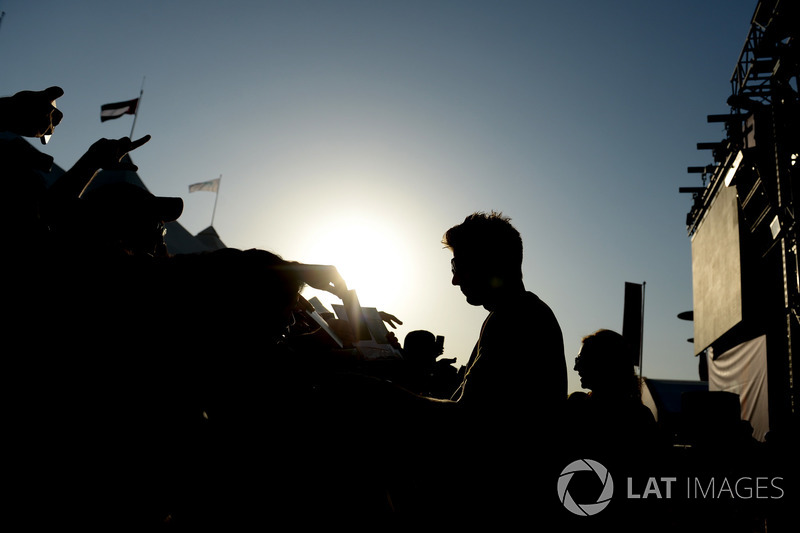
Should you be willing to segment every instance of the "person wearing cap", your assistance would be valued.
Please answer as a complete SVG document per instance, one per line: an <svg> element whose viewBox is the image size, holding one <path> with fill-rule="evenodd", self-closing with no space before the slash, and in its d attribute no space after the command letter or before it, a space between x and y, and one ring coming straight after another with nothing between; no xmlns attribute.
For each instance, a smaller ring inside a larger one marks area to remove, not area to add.
<svg viewBox="0 0 800 533"><path fill-rule="evenodd" d="M24 270L37 263L40 250L46 239L47 229L41 218L41 203L46 187L42 174L50 171L53 164L53 157L41 152L22 137L46 139L61 121L63 114L56 108L55 100L65 94L62 88L54 86L41 91L26 90L18 92L12 96L0 97L0 175L3 179L4 195L11 200L4 208L5 221L15 223L16 230L7 234L6 249L14 250L16 259Z"/></svg>
<svg viewBox="0 0 800 533"><path fill-rule="evenodd" d="M93 183L100 170L135 171L139 168L133 164L128 154L151 140L150 134L133 141L127 137L116 139L102 138L92 144L73 166L57 179L45 192L42 199L41 218L51 231L62 232L62 235L52 235L56 237L63 237L63 231L74 231L78 229L69 225L74 222L81 208L79 198Z"/></svg>
<svg viewBox="0 0 800 533"><path fill-rule="evenodd" d="M12 235L11 248L19 251L17 256L30 259L26 264L36 264L50 244L50 226L60 224L62 216L68 216L72 203L91 182L100 169L137 170L126 154L150 141L149 135L133 140L126 137L119 139L101 139L92 144L73 166L48 188L41 173L51 172L54 157L40 152L21 137L39 138L44 145L65 116L56 106L56 100L64 95L64 90L56 85L40 91L22 90L12 96L0 97L0 173L5 179L4 185L16 200L7 214L7 220L14 220L21 229Z"/></svg>
<svg viewBox="0 0 800 533"><path fill-rule="evenodd" d="M121 182L102 185L81 195L80 221L92 240L87 244L99 252L115 255L150 256L155 257L166 255L166 246L164 240L166 233L165 223L177 220L183 212L183 200L178 197L158 197L141 187L127 182Z"/></svg>
<svg viewBox="0 0 800 533"><path fill-rule="evenodd" d="M38 138L52 134L56 126L61 122L63 115L56 107L55 101L64 94L64 90L56 85L41 91L22 90L12 96L0 97L0 131L10 131L22 136Z"/></svg>

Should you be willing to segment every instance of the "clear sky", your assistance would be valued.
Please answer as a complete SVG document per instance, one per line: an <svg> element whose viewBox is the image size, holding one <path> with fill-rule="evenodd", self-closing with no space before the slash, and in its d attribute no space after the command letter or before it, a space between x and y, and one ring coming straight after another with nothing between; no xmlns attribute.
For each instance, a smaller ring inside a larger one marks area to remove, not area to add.
<svg viewBox="0 0 800 533"><path fill-rule="evenodd" d="M707 123L706 115L726 113L731 78L758 0L720 0L404 1L84 0L0 0L0 96L59 85L66 93L57 103L66 116L43 151L66 169L97 139L130 135L133 116L100 123L100 105L135 98L145 86L133 136L152 135L151 141L131 154L144 183L155 195L183 197L186 209L179 221L193 234L210 225L215 194L187 191L190 184L223 176L213 225L228 247L269 249L291 260L336 265L365 305L389 312L404 320L396 335L423 328L445 337L445 355L465 364L487 312L470 306L450 282L449 253L441 247L442 234L473 211L502 211L523 235L525 285L552 306L563 328L572 391L581 388L571 366L582 336L602 327L622 331L624 282L645 283L644 376L662 379L697 379L692 324L676 317L692 307L691 244L684 224L692 199L677 188L702 184L686 167L711 164L711 153L695 149L698 142L718 142L726 136L720 123Z"/></svg>

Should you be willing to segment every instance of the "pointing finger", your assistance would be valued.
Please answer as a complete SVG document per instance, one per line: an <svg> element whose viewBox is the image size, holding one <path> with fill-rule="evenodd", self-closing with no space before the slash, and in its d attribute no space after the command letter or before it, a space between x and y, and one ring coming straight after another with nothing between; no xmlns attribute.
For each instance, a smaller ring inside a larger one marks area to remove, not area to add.
<svg viewBox="0 0 800 533"><path fill-rule="evenodd" d="M52 101L64 95L64 91L61 87L57 86L52 86L42 91L44 95L48 100L48 101Z"/></svg>
<svg viewBox="0 0 800 533"><path fill-rule="evenodd" d="M146 135L134 141L131 141L130 148L130 150L133 150L145 144L151 139L151 135Z"/></svg>

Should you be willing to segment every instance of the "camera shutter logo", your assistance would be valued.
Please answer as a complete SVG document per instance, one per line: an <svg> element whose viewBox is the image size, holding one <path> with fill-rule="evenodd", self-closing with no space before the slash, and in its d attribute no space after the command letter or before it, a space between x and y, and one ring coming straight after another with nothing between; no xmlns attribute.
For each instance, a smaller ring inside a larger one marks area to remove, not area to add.
<svg viewBox="0 0 800 533"><path fill-rule="evenodd" d="M590 459L581 459L570 463L560 474L557 487L559 498L565 508L576 515L585 516L592 516L602 511L610 502L613 492L613 481L608 471L602 464ZM580 471L592 471L596 474L603 485L603 488L596 503L580 504L574 501L567 489L570 482L574 474Z"/></svg>

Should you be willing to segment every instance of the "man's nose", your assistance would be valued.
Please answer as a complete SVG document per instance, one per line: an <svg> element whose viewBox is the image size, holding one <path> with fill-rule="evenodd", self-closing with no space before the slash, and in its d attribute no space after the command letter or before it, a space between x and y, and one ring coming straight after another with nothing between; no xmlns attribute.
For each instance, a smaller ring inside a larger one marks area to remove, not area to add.
<svg viewBox="0 0 800 533"><path fill-rule="evenodd" d="M461 285L460 284L460 279L457 274L454 273L452 276L452 280L451 281L452 285L457 286Z"/></svg>

